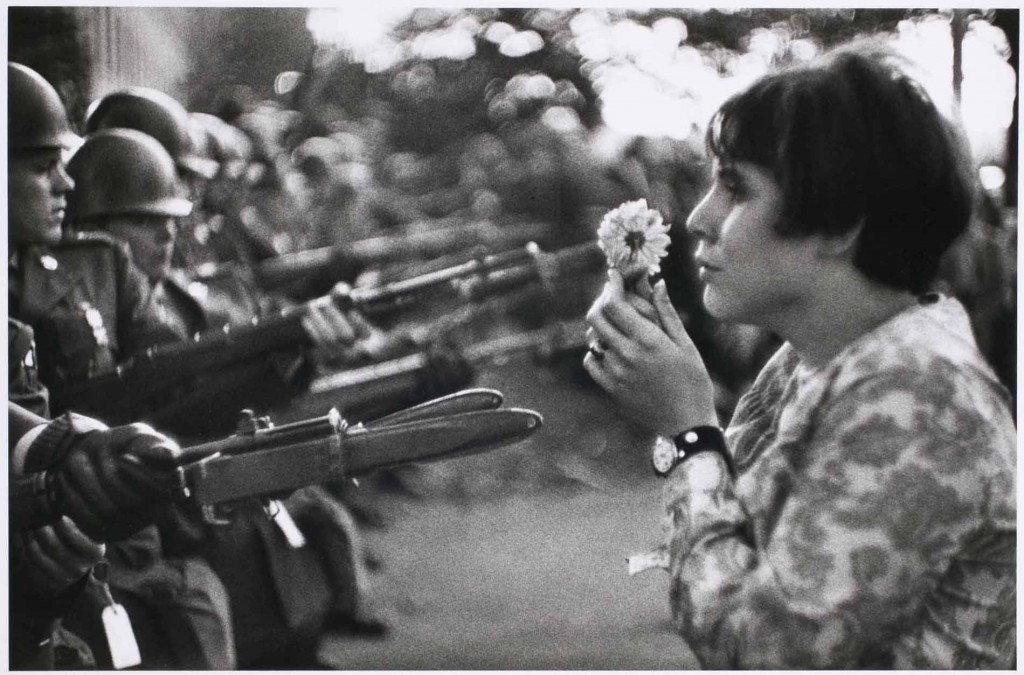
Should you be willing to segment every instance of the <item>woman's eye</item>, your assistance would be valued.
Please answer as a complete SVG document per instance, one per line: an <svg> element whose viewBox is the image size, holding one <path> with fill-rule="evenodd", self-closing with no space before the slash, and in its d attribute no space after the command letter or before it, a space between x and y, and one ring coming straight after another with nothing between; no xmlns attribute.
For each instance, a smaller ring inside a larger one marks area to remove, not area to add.
<svg viewBox="0 0 1024 675"><path fill-rule="evenodd" d="M719 183L723 190L733 199L740 199L745 195L745 191L741 182L733 179L720 179Z"/></svg>

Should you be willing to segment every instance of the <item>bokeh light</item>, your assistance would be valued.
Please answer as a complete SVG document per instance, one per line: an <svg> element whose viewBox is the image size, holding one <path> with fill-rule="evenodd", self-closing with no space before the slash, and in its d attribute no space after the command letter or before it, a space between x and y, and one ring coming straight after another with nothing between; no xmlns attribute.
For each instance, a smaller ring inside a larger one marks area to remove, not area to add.
<svg viewBox="0 0 1024 675"><path fill-rule="evenodd" d="M689 32L684 16L661 16L649 26L629 17L642 11L584 8L568 20L570 47L580 57L580 70L590 78L599 96L603 122L622 135L681 138L701 129L721 102L779 63L809 61L823 50L805 13L795 13L790 20L755 29L743 40L741 52L717 46L688 44ZM1015 92L1015 73L1006 60L1010 51L1004 34L982 19L972 21L963 41L961 105L955 109L952 81L952 43L949 12L901 20L891 39L896 48L920 66L917 75L941 109L960 118L978 160L998 161L1005 151L1005 132L1011 121ZM307 24L318 43L344 50L370 72L381 72L409 59L469 59L476 53L475 38L496 44L501 54L510 58L521 58L544 48L544 36L533 30L521 30L503 21L485 21L467 14L443 28L422 32L408 43L397 40L388 33L396 24L411 17L425 25L441 16L457 16L460 9L418 10L387 5L312 9ZM513 76L506 93L491 100L492 119L504 119L512 112L507 96L540 97L522 88L541 85L526 75L520 82ZM534 25L554 25L559 12L539 10ZM852 19L854 10L844 10L846 19Z"/></svg>

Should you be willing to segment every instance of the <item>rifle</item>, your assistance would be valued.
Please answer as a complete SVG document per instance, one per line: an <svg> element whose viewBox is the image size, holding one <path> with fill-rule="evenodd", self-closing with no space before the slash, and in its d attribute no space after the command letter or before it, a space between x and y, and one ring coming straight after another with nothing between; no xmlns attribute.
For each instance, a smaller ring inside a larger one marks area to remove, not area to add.
<svg viewBox="0 0 1024 675"><path fill-rule="evenodd" d="M448 295L462 302L476 302L492 294L506 292L520 285L538 281L550 284L555 277L603 265L603 255L596 244L589 243L546 254L533 244L378 287L353 289L336 293L285 309L275 316L257 320L246 326L229 326L197 335L190 341L155 346L128 359L111 372L80 382L52 388L52 406L55 411L70 409L98 414L112 422L134 417L130 410L143 401L203 374L277 351L312 344L300 322L309 303L332 302L343 308L354 308L370 316L379 316L405 308L434 294Z"/></svg>
<svg viewBox="0 0 1024 675"><path fill-rule="evenodd" d="M420 462L430 462L487 452L524 440L540 429L544 420L535 411L515 408L501 409L503 394L491 389L470 389L431 401L373 421L350 425L334 407L324 416L276 426L266 417L258 417L250 410L242 410L235 435L183 448L176 473L177 493L201 506L205 521L213 524L224 523L223 515L238 503L256 499L272 503L299 488L371 473L379 469ZM12 522L21 530L53 523L63 514L60 496L52 490L52 481L18 480L11 493ZM122 456L119 461L138 462L130 456Z"/></svg>
<svg viewBox="0 0 1024 675"><path fill-rule="evenodd" d="M325 401L330 401L342 411L363 415L380 414L397 405L408 405L426 397L420 392L436 392L447 387L455 389L468 386L474 378L474 372L457 373L453 382L434 382L436 355L428 350L381 362L325 375L314 380L305 394L295 399L277 414L287 418L301 418L314 409L321 409ZM586 346L586 324L582 319L555 323L541 328L512 334L470 345L454 355L472 367L509 360L518 354L528 354L540 361L550 360L557 356Z"/></svg>
<svg viewBox="0 0 1024 675"><path fill-rule="evenodd" d="M265 290L290 291L296 295L310 295L300 292L299 285L325 290L338 281L352 279L355 272L394 263L434 258L472 247L483 247L488 250L499 250L543 238L551 229L547 224L534 222L510 223L502 227L489 220L424 229L425 223L412 224L399 231L342 245L323 247L279 255L261 262L252 268L242 268L236 263L213 264L199 267L196 272L201 276L212 277L238 270L244 275L251 275L255 283Z"/></svg>

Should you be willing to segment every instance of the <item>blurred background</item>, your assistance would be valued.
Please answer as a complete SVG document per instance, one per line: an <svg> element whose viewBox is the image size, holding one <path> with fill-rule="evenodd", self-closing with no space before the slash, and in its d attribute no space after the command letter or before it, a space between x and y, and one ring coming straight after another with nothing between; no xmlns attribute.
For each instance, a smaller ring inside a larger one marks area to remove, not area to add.
<svg viewBox="0 0 1024 675"><path fill-rule="evenodd" d="M774 337L746 327L717 325L704 315L683 224L709 178L702 136L708 118L727 97L774 67L808 60L836 44L867 35L891 42L914 61L920 78L942 111L961 123L972 147L979 189L973 223L944 264L940 286L961 299L970 312L980 346L1004 382L1016 393L1017 93L1019 10L997 9L419 9L375 3L363 8L275 8L9 7L7 17L8 59L33 67L57 87L79 129L92 99L132 84L161 89L191 111L216 117L245 135L246 152L220 162L236 185L229 195L209 188L210 214L244 224L256 259L486 223L502 233L495 247L530 238L550 250L592 240L603 213L626 200L644 198L672 224L673 247L663 275L716 379L723 420L777 343ZM508 340L524 331L581 318L601 286L601 270L559 279L556 287L472 335L499 341L497 348L477 350L476 383L501 389L511 405L536 409L545 416L544 432L514 450L396 472L348 489L377 555L381 602L393 613L389 645L341 637L324 659L340 667L686 667L685 658L651 637L667 626L667 601L657 582L625 581L620 556L657 538L657 495L637 435L619 418L580 367L580 343L530 342L524 351ZM191 266L224 262L216 219L185 224L178 261ZM350 279L356 286L386 282L393 270L373 266ZM522 554L499 565L482 553L519 546ZM561 576L568 562L586 573ZM622 628L656 626L642 635ZM495 607L516 608L496 619Z"/></svg>

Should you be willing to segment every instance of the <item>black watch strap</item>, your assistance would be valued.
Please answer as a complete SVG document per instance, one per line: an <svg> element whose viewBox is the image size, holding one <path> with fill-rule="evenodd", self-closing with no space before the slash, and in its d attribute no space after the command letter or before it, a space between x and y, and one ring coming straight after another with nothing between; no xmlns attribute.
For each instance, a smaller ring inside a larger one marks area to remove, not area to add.
<svg viewBox="0 0 1024 675"><path fill-rule="evenodd" d="M689 457L702 452L714 452L720 455L725 462L731 476L736 477L736 470L733 460L726 443L724 432L720 427L707 425L690 428L674 437L673 441L679 453L680 461L684 461Z"/></svg>

